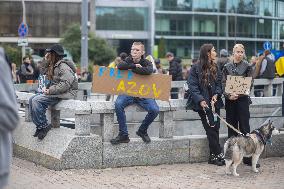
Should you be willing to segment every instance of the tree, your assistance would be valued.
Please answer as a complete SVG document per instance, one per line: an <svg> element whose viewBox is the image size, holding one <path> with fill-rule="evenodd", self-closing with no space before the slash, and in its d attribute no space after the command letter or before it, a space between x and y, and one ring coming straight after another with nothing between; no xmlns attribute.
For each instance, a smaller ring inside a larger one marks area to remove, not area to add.
<svg viewBox="0 0 284 189"><path fill-rule="evenodd" d="M98 37L90 37L89 42L89 50L88 48L89 59L94 61L94 64L102 66L102 65L107 66L116 56L116 51L111 47L107 44L106 40L103 39Z"/></svg>
<svg viewBox="0 0 284 189"><path fill-rule="evenodd" d="M17 66L20 66L22 62L21 58L22 60L21 50L20 48L14 47L10 45L3 45L4 49L5 49L5 53L6 53L9 59L12 63L16 63Z"/></svg>
<svg viewBox="0 0 284 189"><path fill-rule="evenodd" d="M61 41L60 39L60 43L64 46L64 48L70 52L73 58L74 62L78 63L79 61L80 63L81 51L81 36L80 25L78 24L73 24L69 26L66 31L63 35Z"/></svg>
<svg viewBox="0 0 284 189"><path fill-rule="evenodd" d="M158 49L158 54L159 58L164 58L166 53L165 44L165 40L163 37L159 40Z"/></svg>
<svg viewBox="0 0 284 189"><path fill-rule="evenodd" d="M97 65L107 65L114 59L116 55L116 51L110 46L108 44L106 40L98 37L91 33L89 34L88 47L88 57L90 62L92 62ZM80 62L81 54L81 36L80 25L78 24L74 24L70 26L69 26L67 30L63 35L62 39L60 42L71 54L75 63L77 63Z"/></svg>

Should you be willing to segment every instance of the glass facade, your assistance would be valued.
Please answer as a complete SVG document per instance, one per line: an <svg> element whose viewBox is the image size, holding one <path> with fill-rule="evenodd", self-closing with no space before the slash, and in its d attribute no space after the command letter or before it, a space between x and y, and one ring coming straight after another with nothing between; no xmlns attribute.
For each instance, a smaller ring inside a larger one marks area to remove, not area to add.
<svg viewBox="0 0 284 189"><path fill-rule="evenodd" d="M166 10L183 11L191 11L192 9L192 1L194 0L156 0L156 9L159 10Z"/></svg>
<svg viewBox="0 0 284 189"><path fill-rule="evenodd" d="M169 14L171 15L164 14L160 14L156 16L156 22L155 20L156 27L155 25L157 35L172 35L185 36L192 35L192 24L191 19L192 21L192 17L191 15L187 15Z"/></svg>
<svg viewBox="0 0 284 189"><path fill-rule="evenodd" d="M204 43L213 43L218 51L222 48L227 48L230 52L233 45L238 42L245 43L248 56L263 48L263 42L268 40L272 42L272 47L278 50L284 39L284 0L155 0L154 15L150 12L153 1L147 0L125 0L126 7L121 6L124 0L117 0L118 5L112 4L115 1L110 1L100 0L96 0L96 29L120 49L119 45L126 46L130 44L128 40L143 39L148 49L153 47L149 44L158 44L160 38L164 38L166 43L166 51L172 51L181 57L191 57L197 58L200 46ZM81 1L69 1L61 2L42 0L26 0L26 7L27 23L29 27L29 37L54 38L59 38L64 32L69 24L81 22ZM22 5L21 0L7 1L9 0L0 0L0 38L18 37L18 27L22 20ZM151 27L151 19L155 19L154 32ZM118 33L125 38L119 36L113 40L112 34ZM132 34L125 37L124 32Z"/></svg>
<svg viewBox="0 0 284 189"><path fill-rule="evenodd" d="M148 20L148 9L146 8L122 7L97 7L96 10L96 29L99 30L118 30L139 31L147 31L148 29L149 24Z"/></svg>
<svg viewBox="0 0 284 189"><path fill-rule="evenodd" d="M67 26L73 23L80 23L81 19L80 13L81 11L81 3L66 3L44 2L33 2L25 1L26 9L26 20L29 28L28 37L60 37L65 31ZM0 1L0 37L18 37L18 27L22 20L22 3L19 1L10 1L12 2L4 1Z"/></svg>
<svg viewBox="0 0 284 189"><path fill-rule="evenodd" d="M229 13L248 14L253 15L257 14L257 8L258 2L259 0L227 0L227 8ZM267 1L265 0L260 0L262 1Z"/></svg>
<svg viewBox="0 0 284 189"><path fill-rule="evenodd" d="M176 52L182 57L187 57L189 53L192 57L197 58L200 46L204 43L213 43L218 51L223 48L227 48L230 52L235 43L243 43L246 47L246 52L248 56L252 56L259 50L263 50L263 43L268 40L272 42L272 47L279 50L280 44L284 38L284 1L276 0L189 0L156 0L156 10L155 14L156 20L155 37L156 35L156 45L159 38L163 37L167 41L174 43L167 43L166 50ZM191 48L183 44L185 40L191 44ZM184 50L180 49L184 47Z"/></svg>

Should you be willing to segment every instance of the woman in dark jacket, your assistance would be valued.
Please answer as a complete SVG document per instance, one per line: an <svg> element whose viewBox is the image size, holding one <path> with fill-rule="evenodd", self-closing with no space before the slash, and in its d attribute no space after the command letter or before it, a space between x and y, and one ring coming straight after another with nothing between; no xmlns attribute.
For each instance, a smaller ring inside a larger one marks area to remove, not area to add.
<svg viewBox="0 0 284 189"><path fill-rule="evenodd" d="M251 102L249 95L230 93L232 94L228 94L224 92L225 99L226 121L237 129L239 129L241 133L246 134L250 133L250 126L249 122L250 116L249 106ZM226 81L228 75L234 76L253 77L253 70L252 65L247 62L244 58L245 52L245 47L241 44L235 44L233 51L233 60L229 62L224 66L223 73L223 77L222 81L224 90L225 88ZM229 128L228 129L228 138L239 135L236 132ZM244 164L251 166L252 162L252 158L244 157L243 160ZM256 168L261 166L257 163ZM253 85L253 79L252 81L251 88Z"/></svg>
<svg viewBox="0 0 284 189"><path fill-rule="evenodd" d="M220 166L224 165L225 163L219 142L219 133L220 123L219 118L214 117L212 112L212 108L215 109L216 113L220 114L220 108L224 105L221 98L222 92L222 82L221 84L222 75L217 65L214 61L216 58L216 54L214 46L211 44L203 44L200 49L200 55L198 63L193 66L190 71L189 77L187 81L189 88L189 105L194 111L198 112L202 122L204 128L206 132L207 138L209 143L210 155L208 162L210 164L214 164ZM210 106L214 103L214 107Z"/></svg>

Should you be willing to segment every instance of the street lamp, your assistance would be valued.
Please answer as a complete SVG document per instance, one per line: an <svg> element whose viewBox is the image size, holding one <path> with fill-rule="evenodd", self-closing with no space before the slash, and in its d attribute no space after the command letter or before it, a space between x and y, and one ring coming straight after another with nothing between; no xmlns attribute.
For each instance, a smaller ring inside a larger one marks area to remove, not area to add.
<svg viewBox="0 0 284 189"><path fill-rule="evenodd" d="M83 69L88 69L88 0L82 0L81 9L81 71L82 73Z"/></svg>

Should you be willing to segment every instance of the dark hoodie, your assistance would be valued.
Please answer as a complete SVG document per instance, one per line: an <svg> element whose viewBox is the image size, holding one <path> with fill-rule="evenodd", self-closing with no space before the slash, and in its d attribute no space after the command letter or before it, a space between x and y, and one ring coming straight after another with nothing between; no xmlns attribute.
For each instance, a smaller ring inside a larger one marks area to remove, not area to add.
<svg viewBox="0 0 284 189"><path fill-rule="evenodd" d="M182 67L181 60L180 58L176 58L176 57L171 61L169 63L169 75L172 75L172 81L179 81L183 80L182 73Z"/></svg>
<svg viewBox="0 0 284 189"><path fill-rule="evenodd" d="M141 68L137 67L136 66L131 56L128 56L125 61L122 61L122 62L118 64L117 68L121 70L126 70L131 69L134 73L142 75L149 75L153 73L153 67L152 63L148 60L142 57L141 58L138 64L140 64L142 66Z"/></svg>

